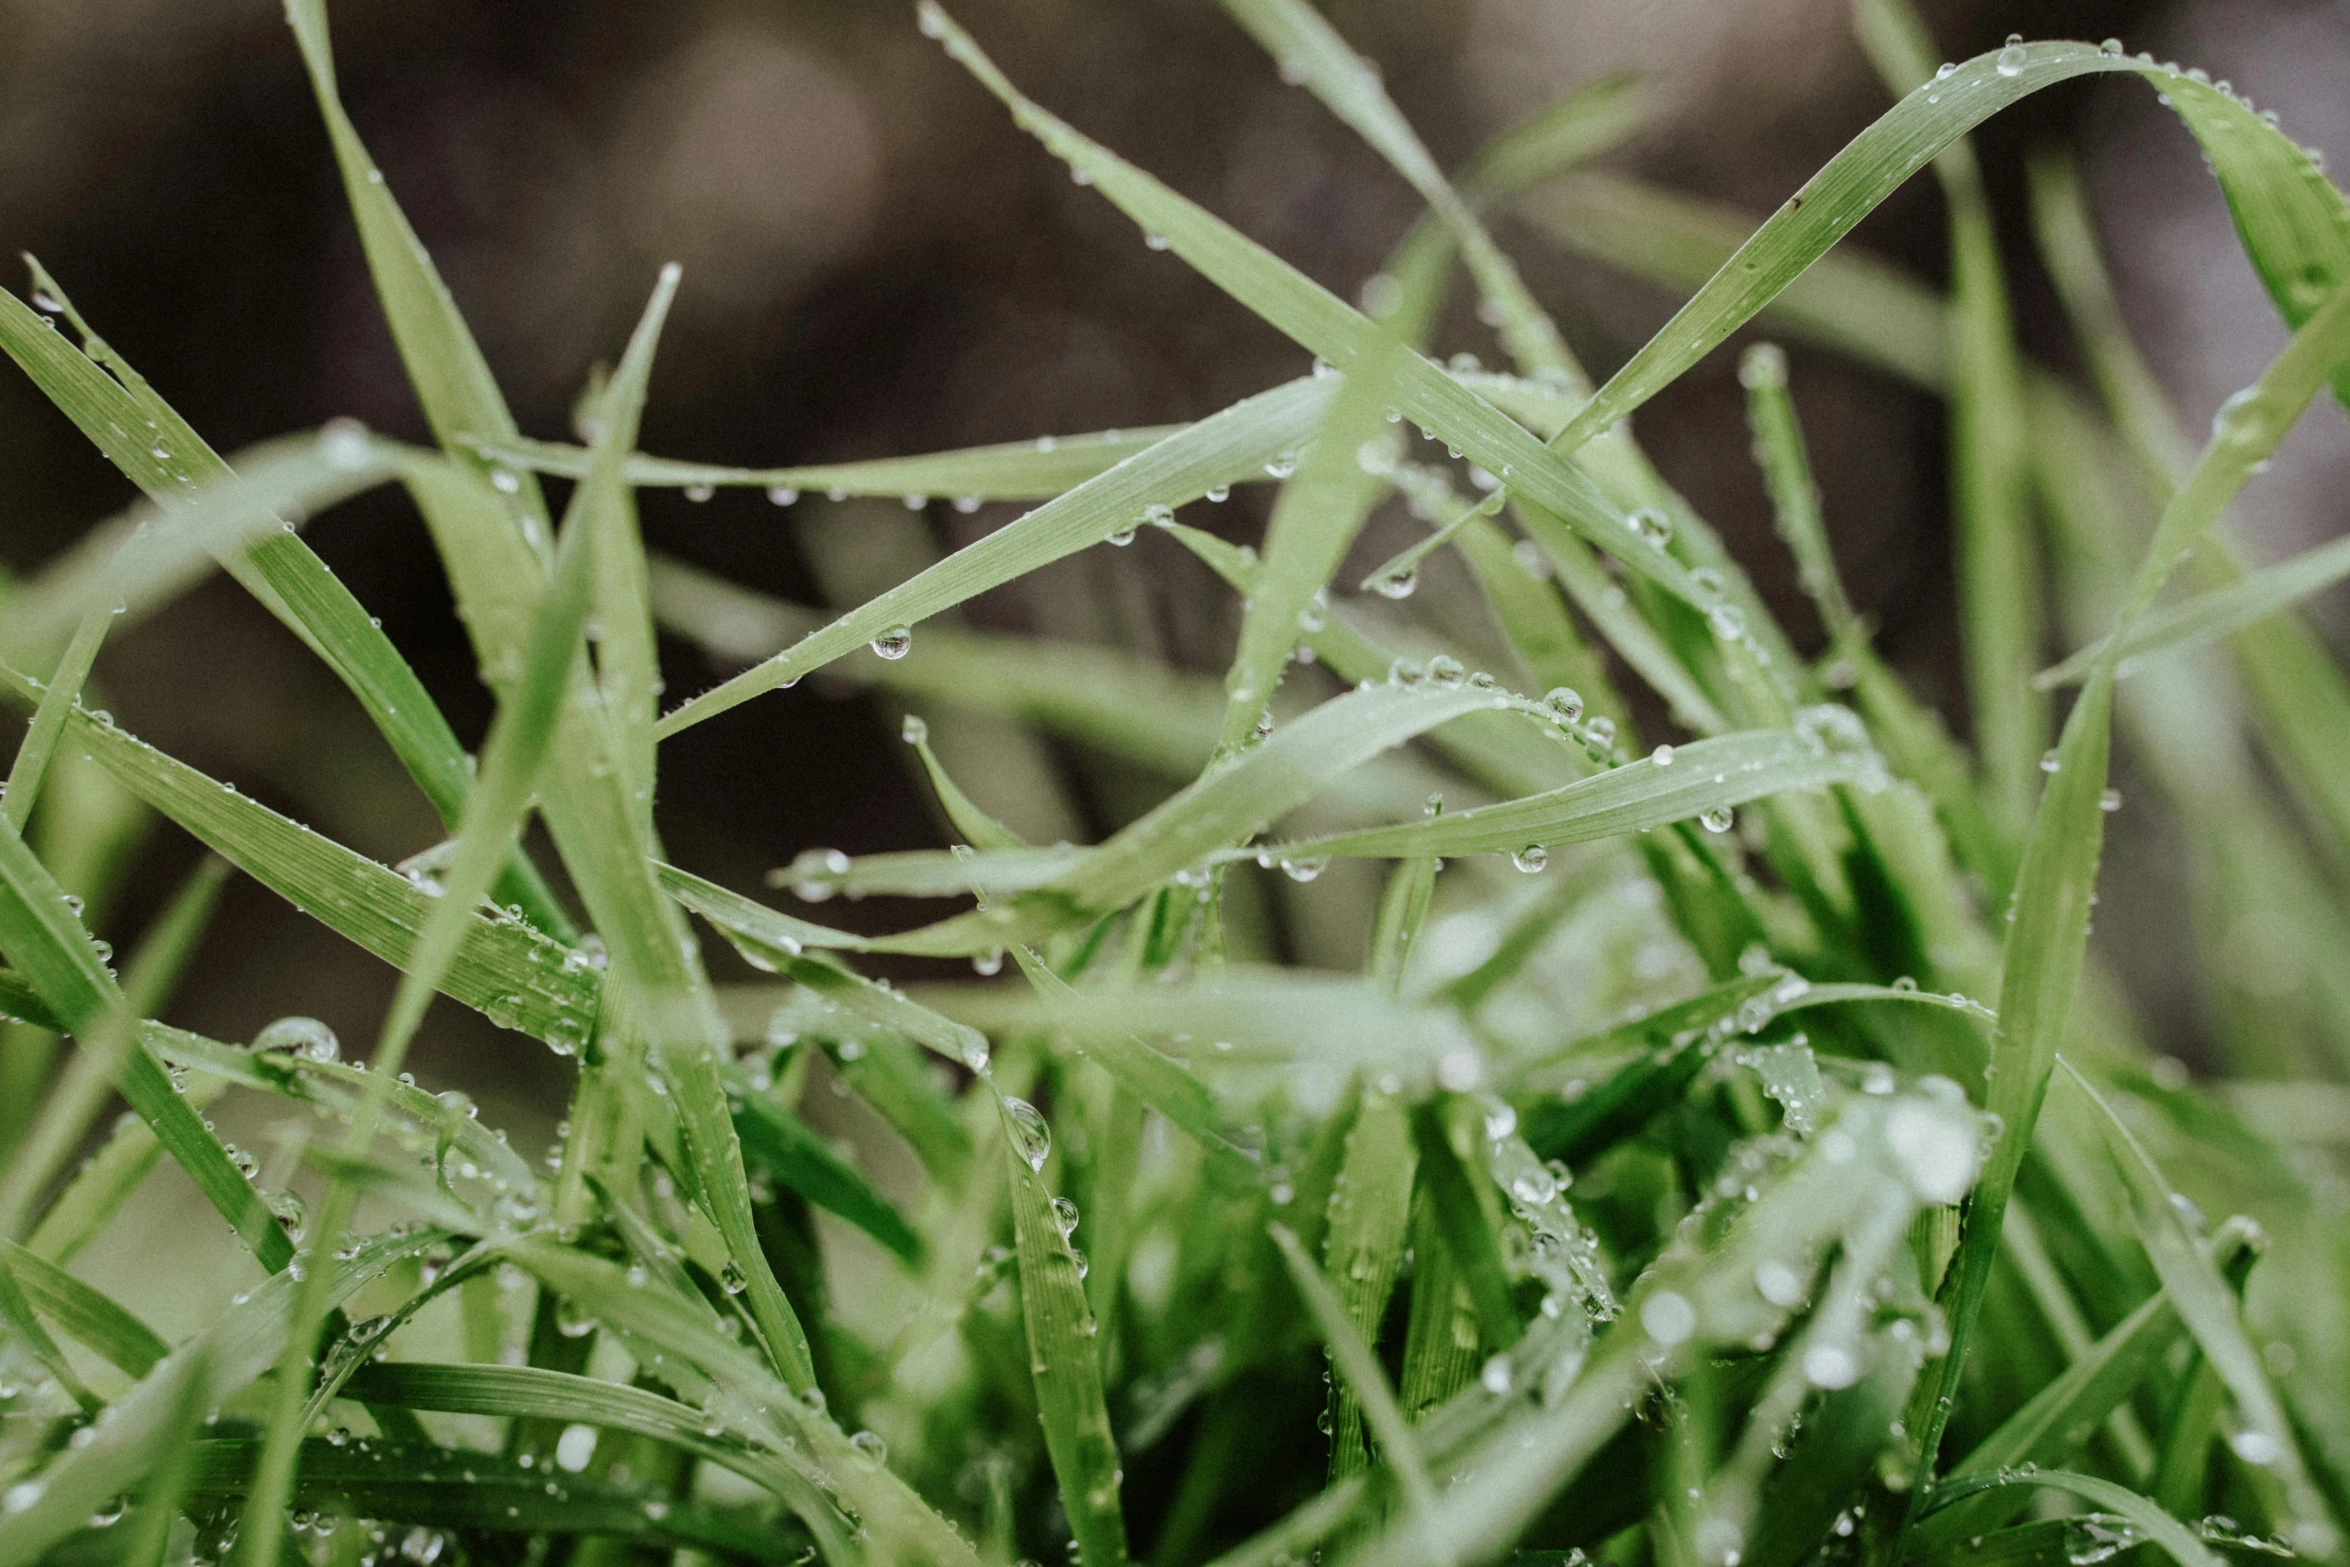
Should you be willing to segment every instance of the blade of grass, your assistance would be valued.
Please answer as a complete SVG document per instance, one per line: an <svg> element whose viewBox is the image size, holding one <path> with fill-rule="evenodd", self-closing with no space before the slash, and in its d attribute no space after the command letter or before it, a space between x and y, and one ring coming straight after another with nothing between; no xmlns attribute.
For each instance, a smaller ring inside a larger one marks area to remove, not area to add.
<svg viewBox="0 0 2350 1567"><path fill-rule="evenodd" d="M1957 520L1960 596L1975 741L1994 814L2011 833L2029 816L2049 726L2046 702L2035 696L2028 677L2039 661L2042 607L2028 504L2022 383L1998 244L1973 147L1962 135L1943 148L1933 162L1951 220L1950 403L1954 514ZM1896 95L1926 90L1936 71L1932 40L1908 0L1854 0L1855 26L1882 79Z"/></svg>
<svg viewBox="0 0 2350 1567"><path fill-rule="evenodd" d="M923 620L993 587L1137 526L1152 507L1174 508L1254 473L1299 446L1312 431L1333 389L1309 378L1278 387L1183 428L812 633L783 652L672 709L657 726L662 739L770 690L778 688L897 629L917 627Z"/></svg>
<svg viewBox="0 0 2350 1567"><path fill-rule="evenodd" d="M1377 349L1381 327L1207 213L1083 136L1019 93L935 2L922 6L923 27L1012 111L1014 120L1192 266L1287 335L1343 371ZM1423 357L1406 353L1395 364L1395 397L1402 413L1430 433L1458 448L1513 490L1565 519L1595 545L1703 612L1717 597L1692 582L1686 569L1631 526L1589 480Z"/></svg>
<svg viewBox="0 0 2350 1567"><path fill-rule="evenodd" d="M142 1322L103 1293L67 1273L63 1268L12 1242L0 1241L0 1254L29 1304L65 1332L133 1379L144 1378L169 1352L169 1346Z"/></svg>
<svg viewBox="0 0 2350 1567"><path fill-rule="evenodd" d="M1367 1386L1353 1352L1370 1359L1364 1340L1376 1338L1402 1261L1412 1209L1416 1163L1409 1108L1376 1091L1367 1091L1346 1139L1346 1153L1330 1199L1324 1255L1340 1282L1333 1286L1298 1248L1294 1234L1277 1225L1272 1233L1342 1375L1331 1389L1330 1476L1334 1481L1369 1469L1364 1429L1367 1414L1383 1448L1392 1441L1383 1414L1369 1406L1392 1397L1381 1374L1375 1388ZM1389 1461L1399 1469L1418 1466L1418 1451L1407 1442ZM1415 1508L1421 1499L1403 1479Z"/></svg>
<svg viewBox="0 0 2350 1567"><path fill-rule="evenodd" d="M2205 646L2288 610L2350 576L2350 538L2334 540L2272 565L2254 570L2228 586L2205 592L2148 614L2134 626L2121 649L2115 677L2122 680L2144 670L2159 656ZM2034 678L2042 690L2081 682L2104 651L2103 642L2088 645Z"/></svg>
<svg viewBox="0 0 2350 1567"><path fill-rule="evenodd" d="M2231 400L2188 481L2166 506L2108 646L2066 721L2053 776L2036 813L2017 878L2013 923L2008 932L1988 1107L2004 1127L1964 1217L1950 1348L1918 1451L1931 1468L1955 1400L1958 1378L1982 1307L2003 1213L2045 1098L2085 957L2090 906L2102 842L2114 670L2119 647L2188 549L2197 542L2350 350L2350 288L2312 317L2254 384ZM1912 1492L1912 1518L1930 1485Z"/></svg>
<svg viewBox="0 0 2350 1567"><path fill-rule="evenodd" d="M2122 73L2147 77L2208 151L2254 263L2289 322L2301 323L2322 304L2350 264L2350 210L2299 149L2233 98L2168 67L2080 43L2036 43L1978 56L1913 92L1847 146L1751 236L1677 315L1617 372L1552 444L1568 452L1631 413L1774 297L1884 198L1953 142L2006 106L2040 89L2089 74Z"/></svg>
<svg viewBox="0 0 2350 1567"><path fill-rule="evenodd" d="M779 506L789 504L802 492L891 498L946 496L961 500L1045 500L1060 494L1179 432L1183 426L1167 425L1059 436L928 454L843 463L765 468L719 466L630 454L622 478L632 489L713 486L763 488ZM465 436L461 443L508 466L576 480L587 472L588 454L583 447L517 437Z"/></svg>
<svg viewBox="0 0 2350 1567"><path fill-rule="evenodd" d="M1410 1429L1374 1353L1365 1342L1346 1303L1288 1229L1277 1224L1269 1229L1340 1373L1380 1443L1381 1452L1398 1479L1408 1509L1421 1528L1430 1563L1443 1567L1454 1559L1434 1525L1434 1488Z"/></svg>
<svg viewBox="0 0 2350 1567"><path fill-rule="evenodd" d="M2125 1519L2147 1539L2158 1545L2182 1567L2220 1567L2220 1558L2189 1529L2142 1495L2099 1477L2056 1470L2040 1470L1953 1483L1950 1501L1979 1490L2014 1487L2063 1491ZM1963 1536L1935 1528L1935 1514L1930 1514L1912 1534L1922 1550L1939 1552L1959 1543Z"/></svg>

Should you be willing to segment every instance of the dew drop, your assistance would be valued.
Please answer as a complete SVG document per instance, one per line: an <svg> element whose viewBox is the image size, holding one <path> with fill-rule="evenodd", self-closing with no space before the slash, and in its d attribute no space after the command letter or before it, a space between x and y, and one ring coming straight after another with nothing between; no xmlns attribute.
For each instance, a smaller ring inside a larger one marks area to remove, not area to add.
<svg viewBox="0 0 2350 1567"><path fill-rule="evenodd" d="M1023 1099L1012 1097L1004 1100L1004 1109L1016 1150L1033 1171L1041 1171L1050 1153L1051 1139L1049 1127L1044 1117L1034 1105Z"/></svg>
<svg viewBox="0 0 2350 1567"><path fill-rule="evenodd" d="M254 1038L251 1049L256 1053L293 1055L313 1062L330 1063L339 1060L339 1041L332 1028L316 1018L289 1016L269 1024Z"/></svg>
<svg viewBox="0 0 2350 1567"><path fill-rule="evenodd" d="M1527 845L1511 854L1512 865L1521 873L1534 874L1545 870L1549 861L1547 851L1542 845Z"/></svg>
<svg viewBox="0 0 2350 1567"><path fill-rule="evenodd" d="M910 650L912 641L911 628L904 626L896 626L885 631L871 641L871 649L878 657L893 661L904 658Z"/></svg>

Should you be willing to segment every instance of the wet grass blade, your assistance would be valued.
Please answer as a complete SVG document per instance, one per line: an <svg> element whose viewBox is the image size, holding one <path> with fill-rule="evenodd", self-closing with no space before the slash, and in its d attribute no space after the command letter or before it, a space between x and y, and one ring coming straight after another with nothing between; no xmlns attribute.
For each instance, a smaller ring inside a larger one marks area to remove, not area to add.
<svg viewBox="0 0 2350 1567"><path fill-rule="evenodd" d="M924 27L1012 111L1015 120L1188 263L1284 333L1343 371L1373 352L1384 336L1380 326L1204 211L1074 130L1019 93L934 2L923 7ZM1513 490L1563 518L1595 545L1702 610L1714 601L1679 562L1641 535L1586 477L1424 358L1409 353L1396 360L1394 398L1401 412L1429 433L1458 448Z"/></svg>
<svg viewBox="0 0 2350 1567"><path fill-rule="evenodd" d="M1120 1567L1128 1558L1120 1487L1123 1472L1104 1399L1096 1340L1097 1328L1083 1287L1083 1271L1040 1172L1047 1155L1036 1110L1020 1101L1002 1101L1002 1118L1031 1377L1054 1475L1082 1567Z"/></svg>
<svg viewBox="0 0 2350 1567"><path fill-rule="evenodd" d="M103 1357L110 1364L134 1379L144 1378L169 1351L169 1346L142 1322L110 1298L34 1252L12 1242L0 1241L0 1254L31 1307L57 1325L58 1329Z"/></svg>
<svg viewBox="0 0 2350 1567"><path fill-rule="evenodd" d="M2208 591L2144 616L2124 639L2115 678L2126 679L2166 653L2188 651L2223 639L2285 611L2350 576L2350 539L2337 539L2275 564L2255 570L2228 586ZM2043 689L2081 682L2104 651L2104 644L2096 642L2034 677Z"/></svg>
<svg viewBox="0 0 2350 1567"><path fill-rule="evenodd" d="M2150 79L2209 152L2256 267L2291 323L2302 322L2327 298L2336 279L2350 273L2350 210L2299 149L2237 101L2179 71L2080 43L2035 43L1979 56L1914 91L1840 152L1739 248L1693 298L1609 381L1552 444L1568 452L1631 413L1762 308L1889 194L1956 140L2000 110L2041 88L2088 75L2126 72Z"/></svg>
<svg viewBox="0 0 2350 1567"><path fill-rule="evenodd" d="M845 497L953 497L959 501L1040 500L1053 498L1179 432L1183 426L1165 425L1059 436L937 453L844 463L765 468L710 465L632 454L626 459L622 479L631 488L750 487L766 490L777 505L793 504L800 492ZM587 472L586 448L522 437L465 437L462 443L505 465L576 480Z"/></svg>
<svg viewBox="0 0 2350 1567"><path fill-rule="evenodd" d="M1950 1501L1978 1490L2009 1487L2062 1491L2125 1519L2148 1540L2160 1546L2181 1567L2220 1567L2220 1558L2189 1529L2144 1497L2112 1482L2094 1476L2054 1470L2042 1470L1953 1484ZM1930 1514L1911 1534L1921 1552L1940 1552L1959 1544L1964 1536L1935 1528L1935 1515Z"/></svg>
<svg viewBox="0 0 2350 1567"><path fill-rule="evenodd" d="M1554 847L1642 831L1777 793L1866 780L1883 763L1870 752L1832 749L1817 739L1786 731L1752 731L1672 747L1537 796L1442 815L1432 820L1298 841L1278 846L1289 857L1454 855L1515 852L1530 846Z"/></svg>
<svg viewBox="0 0 2350 1567"><path fill-rule="evenodd" d="M1174 508L1255 473L1305 442L1326 405L1332 387L1307 379L1275 388L1180 430L893 588L754 667L674 708L660 720L658 735L669 736L822 667L901 628L910 630L926 619L1009 580L1142 524L1152 506Z"/></svg>
<svg viewBox="0 0 2350 1567"><path fill-rule="evenodd" d="M1836 567L1804 438L1788 388L1785 355L1775 345L1761 344L1749 349L1741 361L1740 380L1747 390L1748 418L1779 532L1796 561L1799 582L1817 609L1833 649L1858 645L1865 637Z"/></svg>
<svg viewBox="0 0 2350 1567"><path fill-rule="evenodd" d="M1376 1340L1403 1256L1412 1209L1416 1161L1409 1109L1374 1091L1366 1093L1346 1140L1346 1154L1331 1194L1323 1253L1339 1282L1332 1284L1298 1247L1294 1234L1276 1225L1273 1235L1342 1375L1331 1389L1331 1479L1367 1471L1365 1416L1384 1447L1392 1441L1386 1412L1370 1408L1375 1401L1394 1399L1380 1372L1373 1387L1362 1362L1372 1362L1365 1340ZM1418 1453L1407 1441L1391 1463L1418 1466ZM1412 1496L1417 1507L1426 1495L1424 1488Z"/></svg>

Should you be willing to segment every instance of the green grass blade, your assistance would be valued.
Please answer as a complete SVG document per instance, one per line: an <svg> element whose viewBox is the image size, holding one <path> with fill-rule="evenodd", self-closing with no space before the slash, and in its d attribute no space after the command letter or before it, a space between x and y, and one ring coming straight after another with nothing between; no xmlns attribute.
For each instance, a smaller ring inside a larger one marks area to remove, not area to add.
<svg viewBox="0 0 2350 1567"><path fill-rule="evenodd" d="M1953 1484L1951 1493L2006 1487L2062 1491L2125 1519L2148 1540L2160 1546L2182 1567L2220 1567L2220 1558L2194 1532L2141 1495L2115 1483L2093 1476L2052 1469ZM1964 1536L1954 1530L1946 1532L1935 1527L1936 1515L1930 1514L1911 1534L1921 1552L1938 1553L1962 1542Z"/></svg>
<svg viewBox="0 0 2350 1567"><path fill-rule="evenodd" d="M77 709L69 725L71 739L134 794L195 835L227 860L353 941L396 966L403 966L436 901L408 879L319 835ZM574 1051L589 1035L598 1005L596 975L585 964L565 965L565 948L525 925L475 916L446 974L447 994L499 1022ZM29 683L0 667L0 689L29 697Z"/></svg>
<svg viewBox="0 0 2350 1567"><path fill-rule="evenodd" d="M1750 237L1682 310L1607 383L1553 444L1569 452L1639 407L1765 305L1877 204L1956 140L2000 110L2037 90L2085 75L2123 72L2149 78L2209 152L2256 266L2289 320L2298 324L2318 307L2350 265L2350 211L2298 148L2237 101L2177 71L2084 44L2039 43L1975 57L1912 93L1847 146Z"/></svg>
<svg viewBox="0 0 2350 1567"><path fill-rule="evenodd" d="M902 722L902 738L913 747L945 815L966 843L979 848L1009 849L1026 846L1019 835L987 813L957 785L931 747L927 722L910 713Z"/></svg>
<svg viewBox="0 0 2350 1567"><path fill-rule="evenodd" d="M130 1024L121 994L56 885L10 825L0 819L0 949L8 952L64 1031L74 1034L84 1050L121 1059L119 1089L134 1111L154 1129L159 1140L268 1269L284 1268L293 1250L266 1205L226 1155L219 1140L172 1087L158 1062L144 1048L125 1047L124 1032ZM17 1193L15 1212L0 1216L0 1230L13 1239L20 1232L29 1193Z"/></svg>
<svg viewBox="0 0 2350 1567"><path fill-rule="evenodd" d="M1287 843L1276 851L1288 856L1447 856L1514 852L1530 846L1553 847L1636 832L1785 791L1867 781L1882 764L1871 752L1833 748L1817 736L1781 731L1750 731L1671 748L1533 797L1445 814L1435 819Z"/></svg>
<svg viewBox="0 0 2350 1567"><path fill-rule="evenodd" d="M2242 1319L2237 1302L2217 1264L2189 1230L2173 1191L2140 1143L2086 1078L2064 1061L2067 1076L2095 1106L2113 1163L2122 1178L2138 1233L2162 1281L2164 1292L2229 1390L2243 1425L2230 1442L2239 1459L2274 1473L2284 1490L2288 1535L2313 1555L2329 1555L2340 1548L2342 1534L2323 1493L2312 1479L2297 1436Z"/></svg>
<svg viewBox="0 0 2350 1567"><path fill-rule="evenodd" d="M2254 385L2230 401L2192 475L2164 511L2128 599L2116 619L2114 639L2074 705L2024 851L2006 947L1988 1107L2004 1125L1966 1215L1957 1265L1962 1273L1941 1386L1919 1450L1932 1463L1957 1390L1957 1381L1983 1302L2004 1210L2046 1095L2085 956L2090 909L2103 838L2114 668L2120 644L2175 568L2297 418L2336 365L2350 354L2350 288L2312 317Z"/></svg>
<svg viewBox="0 0 2350 1567"><path fill-rule="evenodd" d="M953 497L960 501L1052 499L1178 432L1183 426L1166 425L1068 435L929 454L844 463L765 468L712 465L630 454L623 469L623 481L633 488L752 487L768 490L777 504L790 504L800 492L846 497ZM516 437L468 437L462 443L505 465L576 480L586 472L589 456L583 447Z"/></svg>
<svg viewBox="0 0 2350 1567"><path fill-rule="evenodd" d="M1082 1567L1118 1567L1128 1559L1120 1490L1123 1471L1104 1400L1094 1320L1083 1286L1083 1270L1056 1215L1040 1170L1046 1153L1022 1118L1037 1113L1022 1102L1002 1101L1002 1118L1031 1375L1054 1475Z"/></svg>
<svg viewBox="0 0 2350 1567"><path fill-rule="evenodd" d="M486 361L432 261L401 210L339 100L324 0L286 0L285 15L299 48L324 121L384 315L425 416L443 447L457 453L456 435L511 438L518 430ZM534 476L521 475L512 497L517 528L525 518L536 520L543 539L547 512Z"/></svg>
<svg viewBox="0 0 2350 1567"><path fill-rule="evenodd" d="M12 1242L0 1241L0 1254L29 1304L73 1339L91 1349L134 1380L145 1377L169 1351L169 1346L142 1322L111 1299L35 1253Z"/></svg>
<svg viewBox="0 0 2350 1567"><path fill-rule="evenodd" d="M861 1229L910 1266L920 1267L926 1250L920 1233L870 1181L797 1117L758 1094L744 1094L738 1103L734 1121L746 1162L763 1168L778 1182Z"/></svg>
<svg viewBox="0 0 2350 1567"><path fill-rule="evenodd" d="M58 659L44 688L28 731L19 746L0 791L0 812L21 835L30 823L32 810L71 708L77 703L110 623L110 615L85 614ZM12 598L8 606L12 626L19 603Z"/></svg>
<svg viewBox="0 0 2350 1567"><path fill-rule="evenodd" d="M2350 576L2350 539L2337 539L2273 565L2255 570L2228 586L2211 590L2144 616L2124 639L2116 674L2118 680L2139 672L2160 655L2208 645L2289 609ZM2043 689L2080 682L2105 650L2102 642L2085 647L2035 678Z"/></svg>
<svg viewBox="0 0 2350 1567"><path fill-rule="evenodd" d="M1416 1161L1409 1110L1386 1096L1367 1091L1346 1141L1346 1154L1332 1191L1323 1253L1340 1282L1334 1285L1297 1249L1295 1237L1276 1226L1274 1236L1343 1376L1331 1392L1331 1478L1336 1481L1369 1468L1364 1429L1366 1413L1384 1448L1390 1441L1384 1414L1369 1407L1378 1400L1393 1401L1382 1374L1374 1388L1351 1357L1369 1340L1375 1341L1403 1256L1412 1207ZM1418 1451L1407 1442L1390 1461L1399 1466L1418 1466Z"/></svg>
<svg viewBox="0 0 2350 1567"><path fill-rule="evenodd" d="M1774 345L1760 344L1748 350L1740 363L1740 379L1748 394L1748 417L1778 530L1797 563L1799 584L1817 608L1833 650L1860 643L1866 637L1837 571L1803 434L1788 390L1785 354Z"/></svg>
<svg viewBox="0 0 2350 1567"><path fill-rule="evenodd" d="M1306 441L1325 407L1332 387L1310 379L1275 388L1180 430L862 605L774 657L669 711L658 727L663 738L800 677L899 628L917 628L922 621L995 586L1139 525L1151 507L1176 507L1261 470Z"/></svg>
<svg viewBox="0 0 2350 1567"><path fill-rule="evenodd" d="M1016 123L1037 137L1181 258L1300 344L1344 371L1374 351L1383 337L1380 326L1204 211L1080 134L1019 93L934 2L922 9L925 29L944 40L949 53L1011 109ZM1409 353L1396 361L1394 397L1400 411L1427 432L1462 450L1513 491L1563 517L1592 543L1703 611L1716 597L1691 581L1687 569L1636 531L1587 478L1427 360Z"/></svg>
<svg viewBox="0 0 2350 1567"><path fill-rule="evenodd" d="M112 1413L88 1443L68 1446L39 1471L39 1495L26 1506L0 1516L0 1567L26 1567L116 1496L133 1490L185 1433L181 1412L191 1400L208 1411L249 1386L277 1362L288 1328L298 1281L280 1272L167 1357L127 1395L110 1406ZM320 1260L318 1269L329 1281L329 1299L337 1305L399 1261L446 1242L446 1233L428 1228L367 1239L347 1257Z"/></svg>
<svg viewBox="0 0 2350 1567"><path fill-rule="evenodd" d="M305 543L290 533L272 530L245 554L224 559L221 565L321 658L352 693L444 820L454 823L470 785L471 766L444 717L375 620ZM0 291L0 346L114 464L159 506L174 506L189 492L229 477L227 465L130 367L85 328L88 352L78 352L15 297ZM532 867L519 860L501 880L500 897L523 905L533 921L554 932L570 928ZM347 440L331 449L349 451Z"/></svg>

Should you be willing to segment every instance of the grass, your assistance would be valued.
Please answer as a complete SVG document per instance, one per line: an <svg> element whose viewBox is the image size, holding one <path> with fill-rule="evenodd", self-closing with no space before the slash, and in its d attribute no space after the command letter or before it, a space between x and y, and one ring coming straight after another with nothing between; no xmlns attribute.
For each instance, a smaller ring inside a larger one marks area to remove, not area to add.
<svg viewBox="0 0 2350 1567"><path fill-rule="evenodd" d="M1509 135L1449 180L1342 37L1299 0L1227 0L1235 21L1413 186L1428 213L1351 305L1026 98L934 4L918 24L1103 200L1318 360L1313 373L1186 425L825 467L704 468L633 450L672 271L570 446L521 436L471 335L339 103L320 0L288 0L383 308L437 445L413 449L341 423L221 460L74 310L52 277L0 302L0 346L150 500L7 594L0 685L25 718L0 821L0 1564L71 1563L1125 1562L1797 1567L2342 1557L2350 1487L2350 1229L2343 1220L2350 685L2295 608L2350 571L2339 543L2253 569L2227 540L2226 507L2321 390L2350 390L2350 207L2299 147L2225 88L2108 45L2024 43L1940 70L1904 0L1861 0L1855 26L1900 101L1763 222L1577 166L1638 123L1638 93L1606 82ZM1763 484L1827 640L1801 653L1707 524L1648 464L1627 416L1754 322L1947 398L1973 730L1964 748L1883 663L1838 580L1786 355L1761 344L1742 362ZM2075 387L2020 355L1968 130L2029 92L2092 73L2144 77L2202 144L2292 343L2191 443L2126 338L2069 165L2035 165L2032 222L2093 383ZM404 871L338 845L124 732L91 684L112 630L221 568L335 671L450 830ZM745 867L669 864L655 813L661 741L816 672L888 692L951 841L856 859L813 847L751 897ZM844 614L775 602L644 550L634 491L711 484L1038 504ZM365 1062L296 1023L241 1047L161 1021L228 874L244 874L399 970L399 989ZM1237 596L1240 634L1223 681L1130 652L957 628L956 606L1080 549L1193 551ZM2196 1084L2159 1056L2089 930L2118 745L2191 855L2186 908L2217 1070ZM298 535L311 513L396 482L424 516L498 711L471 759L394 647ZM73 1270L170 1158L225 1220L219 1271L261 1278L176 1344ZM1116 757L1160 787L1096 845L1025 843L929 733L974 714ZM543 1164L400 1063L438 994L574 1061L574 1101ZM1629 364L1595 387L1486 225L1512 205L1559 240L1691 297ZM1931 164L1953 211L1950 294L1836 245L1879 200ZM214 855L115 970L103 890L153 816ZM298 1118L304 1198L255 1181L204 1112L226 1092ZM1510 368L1424 353L1459 259ZM947 900L939 919L875 936L813 918L840 891ZM889 1127L903 1157L862 1168L807 1099L828 1081ZM1394 496L1432 531L1351 588L1338 579L1373 511ZM1372 932L1357 973L1281 964L1279 921ZM1182 508L1278 482L1259 548L1183 523ZM1490 623L1439 626L1403 604L1421 569L1459 565ZM661 713L662 633L744 667ZM2239 984L2226 933L2276 931L2298 986ZM535 814L560 860L568 904L523 846ZM746 963L710 968L693 919ZM1407 424L1452 458L1410 459Z"/></svg>

